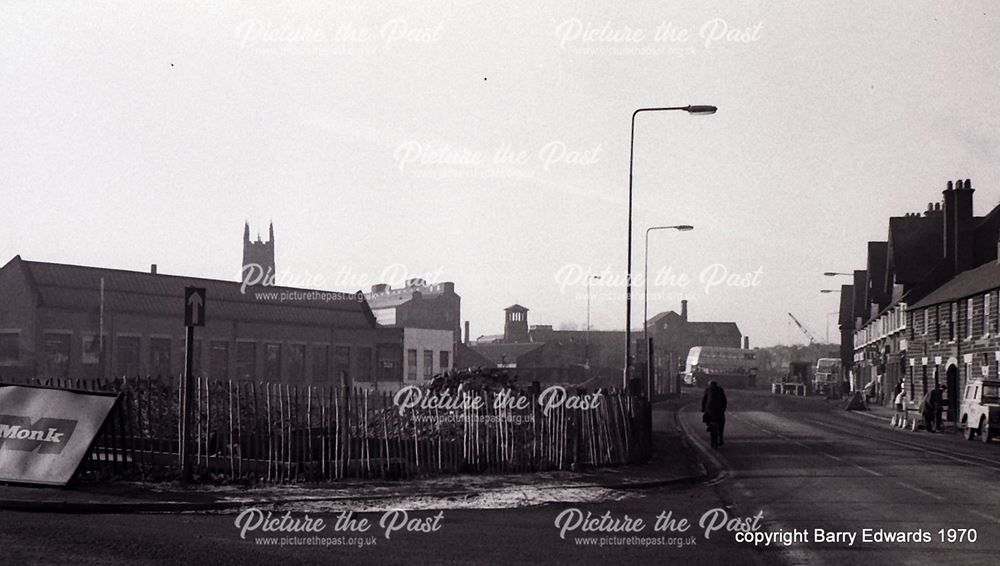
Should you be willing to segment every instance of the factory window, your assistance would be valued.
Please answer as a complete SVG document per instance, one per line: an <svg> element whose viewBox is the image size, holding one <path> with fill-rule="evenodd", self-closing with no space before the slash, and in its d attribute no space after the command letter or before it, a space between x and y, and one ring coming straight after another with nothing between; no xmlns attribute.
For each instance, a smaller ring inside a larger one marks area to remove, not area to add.
<svg viewBox="0 0 1000 566"><path fill-rule="evenodd" d="M299 382L304 380L304 376L305 352L306 348L304 344L290 344L288 350L288 361L289 381Z"/></svg>
<svg viewBox="0 0 1000 566"><path fill-rule="evenodd" d="M115 377L137 377L140 373L140 337L119 336L116 343L117 355L117 364Z"/></svg>
<svg viewBox="0 0 1000 566"><path fill-rule="evenodd" d="M358 380L368 382L374 382L373 367L373 349L370 347L361 347L357 349L358 367L357 366Z"/></svg>
<svg viewBox="0 0 1000 566"><path fill-rule="evenodd" d="M447 371L450 367L450 351L440 351L439 356L439 361L440 371L443 372Z"/></svg>
<svg viewBox="0 0 1000 566"><path fill-rule="evenodd" d="M349 346L336 346L334 349L334 366L337 382L350 383L350 372L351 360L350 362L351 351Z"/></svg>
<svg viewBox="0 0 1000 566"><path fill-rule="evenodd" d="M281 344L273 343L265 344L265 361L264 376L267 381L281 381Z"/></svg>
<svg viewBox="0 0 1000 566"><path fill-rule="evenodd" d="M407 349L407 380L415 380L417 376L417 349Z"/></svg>
<svg viewBox="0 0 1000 566"><path fill-rule="evenodd" d="M433 376L433 351L429 350L423 350L423 376L426 380Z"/></svg>
<svg viewBox="0 0 1000 566"><path fill-rule="evenodd" d="M15 363L19 361L19 332L5 332L0 334L0 363Z"/></svg>
<svg viewBox="0 0 1000 566"><path fill-rule="evenodd" d="M149 350L151 375L165 378L171 376L171 340L168 338L150 338L150 352Z"/></svg>
<svg viewBox="0 0 1000 566"><path fill-rule="evenodd" d="M252 342L237 342L236 363L236 378L242 380L254 380L256 377L256 344Z"/></svg>
<svg viewBox="0 0 1000 566"><path fill-rule="evenodd" d="M64 333L46 333L44 336L45 358L45 377L64 378L69 377L70 343L71 335Z"/></svg>
<svg viewBox="0 0 1000 566"><path fill-rule="evenodd" d="M312 378L313 382L326 382L329 378L329 346L325 345L313 345L312 361L313 371Z"/></svg>
<svg viewBox="0 0 1000 566"><path fill-rule="evenodd" d="M228 369L229 363L228 342L224 341L213 341L210 343L209 364L209 376L215 379L229 379ZM200 354L196 349L196 356Z"/></svg>

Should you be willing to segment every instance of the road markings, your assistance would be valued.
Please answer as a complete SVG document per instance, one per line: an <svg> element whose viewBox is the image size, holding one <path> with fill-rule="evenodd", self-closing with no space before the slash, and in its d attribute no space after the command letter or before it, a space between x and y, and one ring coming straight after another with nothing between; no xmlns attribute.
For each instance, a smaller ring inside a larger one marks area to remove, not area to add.
<svg viewBox="0 0 1000 566"><path fill-rule="evenodd" d="M923 489L908 483L901 481L897 480L897 484L900 486L925 496L928 496L939 501L943 501L945 498L932 492Z"/></svg>
<svg viewBox="0 0 1000 566"><path fill-rule="evenodd" d="M978 516L997 523L1000 523L1000 519L994 516L974 509L970 509L969 511L974 514Z"/></svg>
<svg viewBox="0 0 1000 566"><path fill-rule="evenodd" d="M929 454L940 456L960 463L973 465L1000 472L1000 467L994 465L996 461L984 458L980 458L971 456L957 456L948 452L911 443L879 437L869 435L865 435L827 423L822 423L814 421L814 425L857 437L886 443L923 452Z"/></svg>

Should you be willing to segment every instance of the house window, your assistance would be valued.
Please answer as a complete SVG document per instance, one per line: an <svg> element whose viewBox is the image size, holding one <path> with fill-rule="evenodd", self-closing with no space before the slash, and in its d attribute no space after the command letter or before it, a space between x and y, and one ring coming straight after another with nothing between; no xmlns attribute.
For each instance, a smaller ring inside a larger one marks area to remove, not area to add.
<svg viewBox="0 0 1000 566"><path fill-rule="evenodd" d="M423 350L423 376L426 380L433 376L433 362L434 358L433 351L429 350Z"/></svg>
<svg viewBox="0 0 1000 566"><path fill-rule="evenodd" d="M450 369L450 351L440 351L439 356L439 361L440 371L444 372Z"/></svg>
<svg viewBox="0 0 1000 566"><path fill-rule="evenodd" d="M171 374L171 340L168 338L150 338L150 365L151 375L159 377L169 377Z"/></svg>
<svg viewBox="0 0 1000 566"><path fill-rule="evenodd" d="M215 379L228 379L229 375L228 369L229 361L228 342L224 341L213 341L210 343L209 366L209 376Z"/></svg>
<svg viewBox="0 0 1000 566"><path fill-rule="evenodd" d="M956 325L958 317L958 302L954 302L950 304L949 315L949 341L955 341L956 339L957 330Z"/></svg>
<svg viewBox="0 0 1000 566"><path fill-rule="evenodd" d="M7 332L5 333L0 333L0 363L15 363L19 361L19 333L15 332Z"/></svg>
<svg viewBox="0 0 1000 566"><path fill-rule="evenodd" d="M306 348L304 344L291 344L288 349L288 359L289 381L304 381L305 354Z"/></svg>
<svg viewBox="0 0 1000 566"><path fill-rule="evenodd" d="M264 376L267 381L281 381L281 344L273 343L265 344L265 361Z"/></svg>
<svg viewBox="0 0 1000 566"><path fill-rule="evenodd" d="M238 380L254 380L256 377L256 344L252 342L237 342L236 363L236 374Z"/></svg>
<svg viewBox="0 0 1000 566"><path fill-rule="evenodd" d="M313 348L312 360L313 364L313 371L312 378L314 382L325 382L329 380L329 347L326 345L315 345Z"/></svg>
<svg viewBox="0 0 1000 566"><path fill-rule="evenodd" d="M135 337L119 336L116 343L117 355L116 377L137 377L140 373L140 341L139 337Z"/></svg>
<svg viewBox="0 0 1000 566"><path fill-rule="evenodd" d="M70 345L71 335L63 333L47 333L43 336L45 352L45 377L64 378L69 377Z"/></svg>
<svg viewBox="0 0 1000 566"><path fill-rule="evenodd" d="M923 330L922 334L925 335L928 333L930 320L929 319L929 313L930 313L929 309L923 309Z"/></svg>
<svg viewBox="0 0 1000 566"><path fill-rule="evenodd" d="M967 323L967 338L971 340L974 336L973 325L974 298L968 298L967 301L967 311L966 315Z"/></svg>
<svg viewBox="0 0 1000 566"><path fill-rule="evenodd" d="M407 380L415 380L417 376L417 349L408 349L407 352Z"/></svg>
<svg viewBox="0 0 1000 566"><path fill-rule="evenodd" d="M991 331L991 297L990 293L986 293L983 298L984 309L983 310L984 314L983 323L983 333L984 337L989 335Z"/></svg>

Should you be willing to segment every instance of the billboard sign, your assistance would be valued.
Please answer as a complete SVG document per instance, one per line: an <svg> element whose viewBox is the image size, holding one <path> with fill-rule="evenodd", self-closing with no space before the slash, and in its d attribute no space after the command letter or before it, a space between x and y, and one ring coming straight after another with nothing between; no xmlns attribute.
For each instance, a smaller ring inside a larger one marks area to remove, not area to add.
<svg viewBox="0 0 1000 566"><path fill-rule="evenodd" d="M1 385L0 390L0 482L15 482L65 486L72 478L117 400L116 394L79 392L35 387Z"/></svg>

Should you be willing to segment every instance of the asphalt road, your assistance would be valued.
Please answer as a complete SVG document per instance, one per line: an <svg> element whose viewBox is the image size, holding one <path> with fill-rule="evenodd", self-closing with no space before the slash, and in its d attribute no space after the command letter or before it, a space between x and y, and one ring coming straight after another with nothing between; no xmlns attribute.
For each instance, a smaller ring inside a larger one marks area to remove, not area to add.
<svg viewBox="0 0 1000 566"><path fill-rule="evenodd" d="M731 391L726 444L711 457L721 474L711 482L634 493L620 500L578 504L555 504L510 510L444 511L432 532L395 532L386 540L380 513L354 516L372 523L364 533L337 531L333 515L322 515L327 525L321 533L277 534L296 537L325 536L332 545L262 545L254 539L276 534L250 531L243 540L232 515L60 515L0 512L0 564L406 564L693 564L996 564L1000 553L1000 493L996 489L1000 470L1000 444L968 443L958 437L899 431L868 417L848 414L822 402ZM809 542L760 546L740 542L723 526L708 536L699 519L715 521L725 514L734 529L748 526L757 515L758 534L808 530ZM639 533L583 532L582 527L560 534L557 518L572 519L576 511L598 517L608 512L618 528L633 527L639 517L647 523ZM927 533L932 542L862 543L862 529ZM975 529L976 542L940 542L938 529ZM682 411L682 422L702 445L707 439L697 412ZM855 542L814 542L815 529L856 534ZM670 512L675 524L683 518L691 524L674 531L654 529L656 516ZM435 512L410 512L413 528L433 529Z"/></svg>

